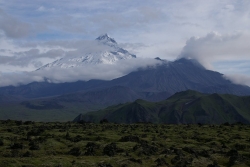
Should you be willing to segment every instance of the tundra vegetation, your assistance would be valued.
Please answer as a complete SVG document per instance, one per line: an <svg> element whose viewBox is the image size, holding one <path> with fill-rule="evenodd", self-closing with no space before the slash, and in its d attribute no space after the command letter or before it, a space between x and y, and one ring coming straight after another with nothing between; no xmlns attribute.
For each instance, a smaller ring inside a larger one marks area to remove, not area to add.
<svg viewBox="0 0 250 167"><path fill-rule="evenodd" d="M163 166L172 167L183 167L188 166L199 167L244 167L250 166L250 126L238 123L234 124L226 123L222 125L207 125L197 124L181 125L159 124L144 123L126 124L121 124L109 123L108 120L103 120L99 123L89 123L81 122L77 123L67 122L40 122L4 120L0 122L0 167L7 167L80 167L132 167L142 166L145 167Z"/></svg>

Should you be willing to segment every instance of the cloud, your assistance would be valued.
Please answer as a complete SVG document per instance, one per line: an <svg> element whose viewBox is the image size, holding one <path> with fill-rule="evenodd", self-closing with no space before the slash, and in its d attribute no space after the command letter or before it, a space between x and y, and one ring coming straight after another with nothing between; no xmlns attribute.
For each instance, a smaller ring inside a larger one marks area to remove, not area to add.
<svg viewBox="0 0 250 167"><path fill-rule="evenodd" d="M45 11L45 7L43 6L41 6L36 10L41 12Z"/></svg>
<svg viewBox="0 0 250 167"><path fill-rule="evenodd" d="M248 30L250 25L249 10L250 4L247 0L238 2L233 0L223 1L212 0L208 1L193 0L183 1L162 0L156 1L144 0L146 1L118 0L120 1L106 0L85 1L73 0L69 2L64 0L60 1L38 0L34 1L23 0L21 5L12 0L1 0L0 6L11 15L18 16L21 22L26 22L36 27L36 32L37 38L46 34L50 36L57 34L59 37L66 38L72 37L77 38L95 36L105 32L112 33L121 39L129 35L130 41L141 42L161 42L162 36L175 40L176 36L183 39L195 35L202 35L212 30L221 31ZM157 36L154 38L146 38L149 36L143 36L148 33ZM39 30L39 27L44 27L44 30ZM145 38L138 39L138 36ZM124 37L119 37L122 33Z"/></svg>
<svg viewBox="0 0 250 167"><path fill-rule="evenodd" d="M224 61L229 61L250 60L250 43L246 41L250 41L250 34L241 32L232 34L221 34L214 32L212 32L203 37L192 37L188 40L187 41L179 57L193 58L198 60L199 61L204 65L209 68L212 68L212 64L213 62Z"/></svg>
<svg viewBox="0 0 250 167"><path fill-rule="evenodd" d="M0 61L1 59L0 64L5 64L11 62L12 62L13 58L12 60L12 57L6 56L0 56Z"/></svg>
<svg viewBox="0 0 250 167"><path fill-rule="evenodd" d="M95 54L106 50L111 51L115 49L109 46L104 45L95 40L90 41L78 40L79 41L73 40L75 41L53 41L36 43L36 45L28 43L22 45L21 49L16 49L16 52L11 52L8 54L4 53L7 51L5 49L0 50L0 71L5 72L18 72L14 69L20 70L20 68L23 68L23 71L33 71L39 68L44 65L52 62L56 60L62 58L66 57L64 58L80 57L91 53ZM9 44L10 49L17 46ZM12 68L14 70L9 70ZM1 49L1 45L0 48Z"/></svg>
<svg viewBox="0 0 250 167"><path fill-rule="evenodd" d="M58 35L59 37L66 38L71 37L78 38L87 34L95 36L105 32L112 33L120 31L131 31L129 30L145 27L150 23L160 20L163 16L162 9L161 9L154 5L148 5L144 3L121 1L99 0L95 1L84 1L84 3L77 0L74 0L69 3L56 1L47 1L49 0L32 2L24 0L22 5L18 5L12 1L3 0L2 5L4 9L13 15L24 17L18 17L20 22L25 19L25 21L32 25L32 31L37 38L47 36L52 36Z"/></svg>
<svg viewBox="0 0 250 167"><path fill-rule="evenodd" d="M250 34L245 32L239 32L231 34L222 34L215 32L212 32L203 37L192 37L188 40L187 40L186 44L183 48L181 53L179 57L192 58L197 60L207 68L213 70L221 72L225 74L225 78L230 80L234 83L239 84L246 85L250 86L250 43L246 41L250 41Z"/></svg>
<svg viewBox="0 0 250 167"><path fill-rule="evenodd" d="M193 0L183 1L161 0L155 1L147 0L143 1L123 0L116 1L110 0L81 1L77 0L66 1L36 0L37 1L24 0L20 3L16 3L16 0L0 0L0 5L2 10L0 10L0 71L4 72L23 71L30 71L34 70L38 67L51 62L60 57L67 56L81 55L86 52L91 52L95 50L92 46L91 42L86 42L86 40L91 40L103 33L108 33L116 39L118 43L125 43L124 48L140 57L159 57L170 60L174 60L177 56L197 58L207 67L214 70L225 73L230 73L239 68L234 65L227 67L233 61L235 65L240 61L244 61L249 62L249 40L250 14L249 10L250 6L250 1L244 0L240 1L230 0L225 1L211 0L207 1ZM250 71L244 65L243 73L250 75ZM207 33L212 31L216 31L208 34Z"/></svg>
<svg viewBox="0 0 250 167"><path fill-rule="evenodd" d="M86 65L82 67L69 68L67 69L57 68L45 69L31 72L11 73L0 73L0 80L4 82L0 82L0 87L5 86L12 85L16 86L30 83L35 81L39 82L47 80L47 81L55 83L72 82L80 80L87 81L93 79L109 80L123 76L133 71L150 66L153 67L160 63L160 62L154 59L137 58L135 59L121 60L114 64L108 64L90 65Z"/></svg>
<svg viewBox="0 0 250 167"><path fill-rule="evenodd" d="M4 37L0 39L0 71L5 72L12 72L31 71L35 70L40 67L46 64L54 61L65 56L65 55L74 56L74 51L79 48L81 49L85 47L92 46L90 42L84 41L59 41L37 42L21 42L21 43L10 40Z"/></svg>
<svg viewBox="0 0 250 167"><path fill-rule="evenodd" d="M54 12L55 10L55 8L48 8L50 9L43 7L45 6L39 6L41 7L37 8L37 11L42 12Z"/></svg>
<svg viewBox="0 0 250 167"><path fill-rule="evenodd" d="M42 76L32 75L28 72L14 73L1 73L0 71L0 81L1 79L0 87L4 86L8 86L11 85L16 86L30 83L35 81L39 82L44 81L44 78Z"/></svg>
<svg viewBox="0 0 250 167"><path fill-rule="evenodd" d="M8 57L10 56L0 56L1 61L0 64L7 64L17 66L27 66L37 61L42 58L49 58L50 60L50 61L56 58L63 57L65 53L63 50L59 49L52 49L44 53L40 53L38 49L31 49L27 51L14 53L14 56Z"/></svg>
<svg viewBox="0 0 250 167"><path fill-rule="evenodd" d="M250 76L246 75L238 74L229 74L224 76L225 78L230 80L234 83L237 84L250 86Z"/></svg>
<svg viewBox="0 0 250 167"><path fill-rule="evenodd" d="M7 37L14 38L19 38L27 36L30 32L30 25L27 23L20 21L17 19L7 14L2 10L0 8L0 30L2 30L5 34Z"/></svg>
<svg viewBox="0 0 250 167"><path fill-rule="evenodd" d="M4 50L0 52L0 71L5 72L17 72L22 68L24 69L21 71L31 71L36 69L46 64L59 58L64 57L67 52L68 51L66 51L62 49L56 49L52 48L47 50L43 52L43 49L42 49L33 48L25 50L21 50L17 52L13 52L9 53L12 55L4 56L6 55L1 55L1 53L5 52Z"/></svg>
<svg viewBox="0 0 250 167"><path fill-rule="evenodd" d="M225 74L231 74L235 73L249 75L250 73L250 68L249 63L250 65L250 60L243 60L231 61L227 60L229 61L219 61L215 63L213 63L213 66L216 70L221 72Z"/></svg>

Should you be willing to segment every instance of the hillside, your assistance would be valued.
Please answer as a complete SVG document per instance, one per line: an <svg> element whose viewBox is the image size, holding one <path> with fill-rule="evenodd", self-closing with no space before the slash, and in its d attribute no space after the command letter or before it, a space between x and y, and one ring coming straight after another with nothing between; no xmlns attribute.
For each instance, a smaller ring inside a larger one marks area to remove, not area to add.
<svg viewBox="0 0 250 167"><path fill-rule="evenodd" d="M225 94L205 94L194 91L187 90L189 91L179 92L175 94L166 100L158 102L150 102L143 100L137 100L133 102L112 106L105 109L94 112L87 113L81 116L82 120L89 122L98 122L103 119L106 119L111 122L124 123L149 122L155 123L186 124L194 124L198 123L207 124L219 124L227 122L231 123L240 122L248 124L250 123L250 96L243 96L241 97L233 95Z"/></svg>

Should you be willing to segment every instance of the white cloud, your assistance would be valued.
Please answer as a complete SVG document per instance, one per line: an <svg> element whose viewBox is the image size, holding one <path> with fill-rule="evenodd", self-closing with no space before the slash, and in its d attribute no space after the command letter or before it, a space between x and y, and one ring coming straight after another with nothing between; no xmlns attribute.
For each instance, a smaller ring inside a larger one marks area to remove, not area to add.
<svg viewBox="0 0 250 167"><path fill-rule="evenodd" d="M72 82L80 80L87 81L91 79L96 79L109 80L123 76L127 74L140 68L144 68L149 66L153 67L161 62L153 59L137 58L132 60L133 59L123 60L119 61L115 64L110 65L106 64L101 64L93 66L94 65L86 65L82 67L78 67L66 69L58 68L45 69L31 72L11 73L0 73L0 80L4 82L0 82L0 87L3 86L13 85L16 86L36 81L40 82L45 80L45 79L51 82L55 83L68 82Z"/></svg>
<svg viewBox="0 0 250 167"><path fill-rule="evenodd" d="M30 31L30 26L29 24L19 20L7 14L2 10L0 8L0 30L2 30L5 34L7 37L14 38L19 38L24 37L28 35Z"/></svg>
<svg viewBox="0 0 250 167"><path fill-rule="evenodd" d="M207 68L213 70L218 71L224 73L226 78L237 84L247 85L250 86L250 43L247 41L250 41L250 34L245 32L241 32L230 34L221 34L214 32L212 32L203 37L191 37L186 43L179 57L193 58L196 59Z"/></svg>
<svg viewBox="0 0 250 167"><path fill-rule="evenodd" d="M43 6L39 6L41 7L37 8L37 11L40 12L53 12L57 9L53 8L46 8Z"/></svg>
<svg viewBox="0 0 250 167"><path fill-rule="evenodd" d="M72 42L66 41L38 42L28 42L16 43L12 40L9 40L4 37L0 39L0 71L5 73L6 72L12 72L31 71L35 70L40 67L46 64L56 60L56 59L64 57L67 53L68 56L71 52L73 55L73 51L77 50L77 47L82 48L80 44L84 45L84 43L90 43L86 41L76 41ZM88 46L87 44L86 47Z"/></svg>
<svg viewBox="0 0 250 167"><path fill-rule="evenodd" d="M250 77L249 75L235 74L229 74L225 75L225 78L230 80L234 83L237 84L250 86Z"/></svg>
<svg viewBox="0 0 250 167"><path fill-rule="evenodd" d="M44 80L44 78L42 76L32 75L31 74L27 72L15 73L1 73L0 71L0 78L1 82L0 83L0 87L4 86L8 86L11 85L16 86L30 83L34 81L40 82Z"/></svg>
<svg viewBox="0 0 250 167"><path fill-rule="evenodd" d="M246 41L250 41L250 34L246 33L240 33L242 32L231 34L224 34L224 35L214 32L212 32L203 37L191 37L186 43L186 44L181 53L180 56L181 57L193 58L198 60L204 65L209 68L213 68L211 66L213 62L224 61L233 61L246 60L250 60L250 43Z"/></svg>
<svg viewBox="0 0 250 167"><path fill-rule="evenodd" d="M45 7L44 6L40 6L37 10L38 11L45 11Z"/></svg>

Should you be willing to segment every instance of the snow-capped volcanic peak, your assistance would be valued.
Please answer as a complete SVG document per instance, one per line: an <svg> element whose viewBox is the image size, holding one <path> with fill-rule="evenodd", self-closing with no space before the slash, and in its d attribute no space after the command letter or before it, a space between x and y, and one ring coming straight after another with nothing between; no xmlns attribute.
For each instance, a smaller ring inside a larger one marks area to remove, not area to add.
<svg viewBox="0 0 250 167"><path fill-rule="evenodd" d="M67 56L59 59L51 63L45 65L38 69L38 70L42 69L53 68L51 67L69 68L77 67L86 65L87 64L113 64L118 61L127 59L136 58L136 56L130 53L126 50L122 48L119 47L115 40L108 35L106 34L100 36L95 40L98 42L94 42L96 49L97 47L96 51L89 53L84 53L78 52L77 56ZM100 45L105 46L106 47L101 47L102 49L100 50Z"/></svg>
<svg viewBox="0 0 250 167"><path fill-rule="evenodd" d="M117 42L113 39L115 38L111 38L108 34L103 34L105 35L102 35L95 39L97 40L105 42L107 41L110 42L117 44Z"/></svg>
<svg viewBox="0 0 250 167"><path fill-rule="evenodd" d="M105 35L102 35L95 39L97 40L97 41L103 44L113 47L118 47L117 44L117 42L113 39L115 38L111 38L108 34L103 34Z"/></svg>

